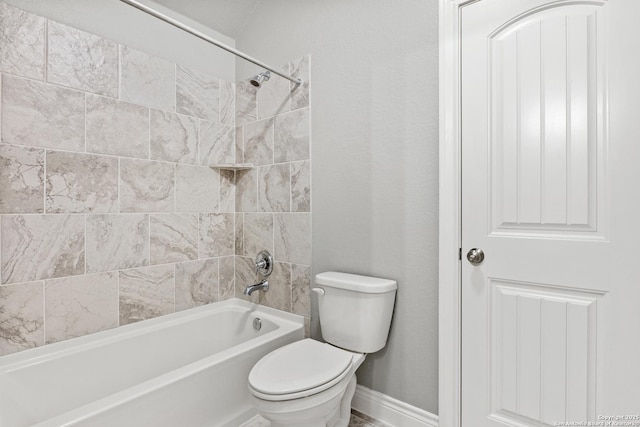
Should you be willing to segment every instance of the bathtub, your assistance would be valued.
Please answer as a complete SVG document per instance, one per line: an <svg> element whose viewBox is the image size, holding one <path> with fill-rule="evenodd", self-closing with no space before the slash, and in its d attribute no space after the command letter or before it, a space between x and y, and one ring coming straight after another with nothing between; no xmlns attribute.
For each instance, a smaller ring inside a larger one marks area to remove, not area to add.
<svg viewBox="0 0 640 427"><path fill-rule="evenodd" d="M5 356L0 357L0 427L35 426L39 427L82 426L154 427L237 426L254 415L249 400L247 381L249 370L262 356L279 347L303 338L304 330L302 317L245 302L236 298L122 327ZM255 318L260 318L261 328L257 331L253 325Z"/></svg>

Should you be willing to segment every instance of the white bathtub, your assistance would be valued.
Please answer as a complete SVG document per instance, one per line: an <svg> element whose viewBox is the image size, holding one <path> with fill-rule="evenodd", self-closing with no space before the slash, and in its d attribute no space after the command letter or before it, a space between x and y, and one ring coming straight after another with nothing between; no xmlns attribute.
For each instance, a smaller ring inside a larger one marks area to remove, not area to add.
<svg viewBox="0 0 640 427"><path fill-rule="evenodd" d="M304 337L302 317L233 299L119 328L10 355L0 357L0 427L36 426L40 427L81 426L154 427L237 426L252 416L247 385L248 373L255 362L274 349ZM257 332L251 324L256 317L261 318L262 328Z"/></svg>

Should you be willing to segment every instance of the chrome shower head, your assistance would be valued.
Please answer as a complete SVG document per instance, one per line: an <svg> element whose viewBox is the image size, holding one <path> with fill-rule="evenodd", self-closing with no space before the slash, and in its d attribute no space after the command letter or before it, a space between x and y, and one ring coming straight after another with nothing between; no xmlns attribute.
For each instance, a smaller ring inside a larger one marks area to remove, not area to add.
<svg viewBox="0 0 640 427"><path fill-rule="evenodd" d="M270 78L271 74L268 70L264 72L260 73L253 77L250 81L250 83L254 86L258 88L260 88L263 82L268 81Z"/></svg>

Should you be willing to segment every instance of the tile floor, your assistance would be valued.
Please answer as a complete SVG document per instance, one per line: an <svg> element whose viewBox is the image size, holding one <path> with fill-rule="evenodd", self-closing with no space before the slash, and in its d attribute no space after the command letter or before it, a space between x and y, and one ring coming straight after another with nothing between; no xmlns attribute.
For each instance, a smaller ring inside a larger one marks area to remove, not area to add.
<svg viewBox="0 0 640 427"><path fill-rule="evenodd" d="M349 427L394 427L382 422L374 419L355 410L352 410L351 418L350 420ZM270 425L269 421L266 420L258 415L257 416L248 421L239 427L269 427Z"/></svg>
<svg viewBox="0 0 640 427"><path fill-rule="evenodd" d="M382 422L357 411L352 409L352 413L349 425L349 427L394 427L389 424Z"/></svg>

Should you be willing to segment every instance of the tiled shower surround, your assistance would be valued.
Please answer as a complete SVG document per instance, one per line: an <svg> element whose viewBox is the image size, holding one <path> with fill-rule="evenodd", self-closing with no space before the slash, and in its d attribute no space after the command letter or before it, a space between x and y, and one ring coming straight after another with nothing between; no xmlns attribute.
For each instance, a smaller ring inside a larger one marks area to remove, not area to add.
<svg viewBox="0 0 640 427"><path fill-rule="evenodd" d="M252 261L259 250L268 249L276 260L269 293L255 293L253 301L309 317L310 253L310 139L308 83L292 92L288 81L274 76L258 91L244 81L237 85L21 10L0 2L1 138L0 161L0 355L55 342L237 296L241 297L245 286L256 282ZM309 82L309 62L306 56L283 68ZM254 169L237 172L209 167L229 163L254 163Z"/></svg>

